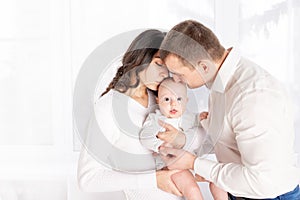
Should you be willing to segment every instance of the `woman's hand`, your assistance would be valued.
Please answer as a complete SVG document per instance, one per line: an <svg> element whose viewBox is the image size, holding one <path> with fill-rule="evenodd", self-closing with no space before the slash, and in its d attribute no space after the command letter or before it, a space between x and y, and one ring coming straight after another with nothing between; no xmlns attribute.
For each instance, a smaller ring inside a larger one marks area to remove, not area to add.
<svg viewBox="0 0 300 200"><path fill-rule="evenodd" d="M181 148L185 145L186 139L185 134L175 128L171 125L159 120L158 122L160 126L162 126L167 131L163 132L159 132L157 135L158 138L164 141L169 144L175 148Z"/></svg>
<svg viewBox="0 0 300 200"><path fill-rule="evenodd" d="M166 192L171 193L177 196L183 196L182 194L178 189L174 183L171 178L172 175L179 172L181 170L160 170L156 171L156 176L157 184L158 188Z"/></svg>

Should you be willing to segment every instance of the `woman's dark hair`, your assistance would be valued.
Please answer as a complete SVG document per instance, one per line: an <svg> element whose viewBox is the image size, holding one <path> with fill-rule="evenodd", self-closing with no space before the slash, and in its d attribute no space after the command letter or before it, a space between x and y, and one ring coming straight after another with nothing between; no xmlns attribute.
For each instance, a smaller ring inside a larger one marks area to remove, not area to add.
<svg viewBox="0 0 300 200"><path fill-rule="evenodd" d="M122 93L126 92L130 88L134 88L138 86L140 81L138 74L146 68L151 62L154 55L158 50L166 34L166 33L155 29L151 29L145 31L141 33L134 39L129 47L125 53L122 60L122 66L119 67L114 78L112 80L109 85L106 89L101 95L102 96L109 92L112 88ZM136 78L133 84L133 78Z"/></svg>

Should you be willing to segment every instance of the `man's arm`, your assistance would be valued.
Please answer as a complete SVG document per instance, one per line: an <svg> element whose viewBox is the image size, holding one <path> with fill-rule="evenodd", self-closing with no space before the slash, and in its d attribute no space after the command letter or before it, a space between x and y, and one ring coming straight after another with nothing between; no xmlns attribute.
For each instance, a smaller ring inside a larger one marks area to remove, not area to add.
<svg viewBox="0 0 300 200"><path fill-rule="evenodd" d="M235 105L231 116L233 130L235 134L239 153L241 158L240 163L233 162L221 163L203 158L193 156L182 150L166 148L161 148L161 153L164 154L163 159L169 164L167 168L174 169L193 169L197 174L214 183L221 188L237 196L242 196L252 198L272 198L289 190L291 181L284 175L288 169L297 172L291 163L292 151L292 144L286 142L290 140L285 134L292 135L289 133L285 133L284 130L290 130L289 127L282 127L283 120L282 116L287 116L285 108L286 103L278 91L270 90L257 93L248 91L242 101ZM266 93L274 97L270 102L270 98L266 98ZM280 186L281 183L287 183L284 187ZM172 153L173 157L168 155Z"/></svg>

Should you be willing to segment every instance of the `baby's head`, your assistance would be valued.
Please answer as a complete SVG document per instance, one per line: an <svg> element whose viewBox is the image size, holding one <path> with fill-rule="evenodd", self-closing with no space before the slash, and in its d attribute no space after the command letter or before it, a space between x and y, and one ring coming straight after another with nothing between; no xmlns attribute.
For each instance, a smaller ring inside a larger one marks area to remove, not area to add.
<svg viewBox="0 0 300 200"><path fill-rule="evenodd" d="M177 118L181 116L184 112L186 108L186 104L188 100L187 95L187 89L185 84L180 82L181 83L177 83L172 79L174 78L168 78L164 80L163 80L160 85L158 89L158 95L157 99L159 107L160 110L163 115L169 118Z"/></svg>

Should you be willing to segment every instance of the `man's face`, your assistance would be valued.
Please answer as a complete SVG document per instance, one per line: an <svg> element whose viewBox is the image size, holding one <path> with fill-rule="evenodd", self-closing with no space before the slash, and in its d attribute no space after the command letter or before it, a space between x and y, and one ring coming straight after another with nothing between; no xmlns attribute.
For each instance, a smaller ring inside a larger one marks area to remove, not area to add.
<svg viewBox="0 0 300 200"><path fill-rule="evenodd" d="M203 86L205 83L203 79L203 77L198 69L190 65L184 64L180 58L173 54L169 54L165 59L165 63L168 69L172 75L174 80L177 82L182 82L186 83L189 88L197 88Z"/></svg>

